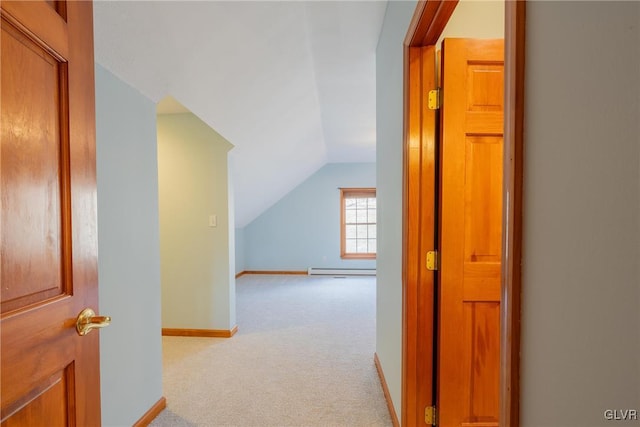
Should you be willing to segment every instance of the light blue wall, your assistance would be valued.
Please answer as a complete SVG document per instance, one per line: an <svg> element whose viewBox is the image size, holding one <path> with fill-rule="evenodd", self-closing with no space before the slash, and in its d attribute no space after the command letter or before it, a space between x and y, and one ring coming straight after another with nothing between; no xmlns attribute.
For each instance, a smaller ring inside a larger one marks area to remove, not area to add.
<svg viewBox="0 0 640 427"><path fill-rule="evenodd" d="M245 235L244 228L235 228L235 252L236 256L235 263L235 273L237 274L243 271L247 270L246 265L245 255L246 251L245 246Z"/></svg>
<svg viewBox="0 0 640 427"><path fill-rule="evenodd" d="M99 283L100 313L113 317L112 325L100 331L102 421L104 426L119 426L132 425L162 397L162 375L158 201L156 143L156 108L154 103L120 80L100 65L96 65L96 101L99 264Z"/></svg>
<svg viewBox="0 0 640 427"><path fill-rule="evenodd" d="M375 260L341 260L340 255L340 187L376 187L376 170L375 163L332 163L324 166L256 219L244 228L245 270L278 270L295 271L306 270L310 267L345 268L375 268L376 264Z"/></svg>
<svg viewBox="0 0 640 427"><path fill-rule="evenodd" d="M389 1L377 49L376 71L377 79L377 115L376 119L377 131L378 223L377 316L377 338L376 351L382 366L396 412L400 417L401 411L402 337L402 197L403 143L403 41L416 5L416 1Z"/></svg>

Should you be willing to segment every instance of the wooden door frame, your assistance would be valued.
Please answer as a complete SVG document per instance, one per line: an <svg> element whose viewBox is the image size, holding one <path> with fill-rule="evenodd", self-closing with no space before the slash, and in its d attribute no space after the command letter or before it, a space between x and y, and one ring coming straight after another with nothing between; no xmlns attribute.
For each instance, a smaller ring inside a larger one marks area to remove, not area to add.
<svg viewBox="0 0 640 427"><path fill-rule="evenodd" d="M424 408L434 402L433 385L433 372L423 367L433 360L433 344L434 328L432 315L434 304L434 273L426 270L424 259L430 244L434 248L436 182L435 159L436 151L431 148L436 130L434 125L422 125L436 122L422 103L435 77L421 71L419 49L436 44L459 0L419 0L404 41L404 150L403 173L403 285L402 426L418 426L424 417ZM501 321L500 342L500 425L507 427L519 426L519 405L521 270L523 206L523 152L525 36L525 20L526 0L505 0L505 80L503 205L501 298L500 317ZM433 230L427 231L422 221L433 221Z"/></svg>

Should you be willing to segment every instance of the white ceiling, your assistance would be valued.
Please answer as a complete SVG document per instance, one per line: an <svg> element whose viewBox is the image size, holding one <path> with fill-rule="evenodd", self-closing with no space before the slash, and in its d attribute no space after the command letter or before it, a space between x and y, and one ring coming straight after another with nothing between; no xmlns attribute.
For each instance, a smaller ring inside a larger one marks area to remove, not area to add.
<svg viewBox="0 0 640 427"><path fill-rule="evenodd" d="M386 7L386 1L260 1L256 2L234 1L117 1L99 1L94 4L95 48L96 61L156 102L169 95L179 101L164 112L171 112L183 105L203 120L235 146L230 153L235 195L236 227L243 227L327 162L348 162L375 161L375 50Z"/></svg>

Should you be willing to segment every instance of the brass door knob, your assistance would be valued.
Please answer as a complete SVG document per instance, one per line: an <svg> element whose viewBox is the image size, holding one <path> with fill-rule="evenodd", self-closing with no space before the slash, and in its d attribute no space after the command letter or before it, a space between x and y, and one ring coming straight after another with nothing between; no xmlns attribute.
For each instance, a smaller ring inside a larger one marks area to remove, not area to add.
<svg viewBox="0 0 640 427"><path fill-rule="evenodd" d="M95 312L90 308L86 308L78 315L76 323L76 328L77 332L80 336L84 336L94 329L101 328L108 326L111 322L111 317L107 316L96 316Z"/></svg>

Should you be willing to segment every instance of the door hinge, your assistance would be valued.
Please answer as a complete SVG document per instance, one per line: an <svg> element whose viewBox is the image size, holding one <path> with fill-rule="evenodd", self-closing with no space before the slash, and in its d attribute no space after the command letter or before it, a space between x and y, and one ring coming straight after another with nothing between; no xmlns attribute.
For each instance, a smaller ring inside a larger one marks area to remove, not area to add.
<svg viewBox="0 0 640 427"><path fill-rule="evenodd" d="M426 264L427 270L432 271L437 271L439 268L439 255L438 251L428 251L426 257Z"/></svg>
<svg viewBox="0 0 640 427"><path fill-rule="evenodd" d="M425 408L425 423L428 425L432 426L436 426L437 424L437 411L435 406L429 406Z"/></svg>
<svg viewBox="0 0 640 427"><path fill-rule="evenodd" d="M434 90L430 90L428 93L428 108L431 110L437 110L441 107L441 102L440 89L436 89Z"/></svg>

